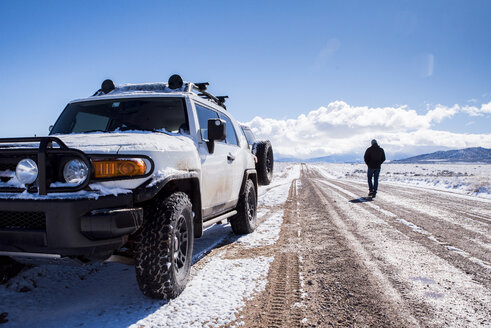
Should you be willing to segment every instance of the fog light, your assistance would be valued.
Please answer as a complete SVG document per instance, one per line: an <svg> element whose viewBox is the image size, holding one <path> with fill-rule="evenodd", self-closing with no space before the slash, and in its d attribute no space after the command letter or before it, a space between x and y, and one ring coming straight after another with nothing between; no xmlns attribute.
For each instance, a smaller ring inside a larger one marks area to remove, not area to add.
<svg viewBox="0 0 491 328"><path fill-rule="evenodd" d="M73 159L66 163L64 167L63 174L64 178L66 182L78 185L82 184L87 178L89 174L89 170L86 164L82 161L78 159Z"/></svg>
<svg viewBox="0 0 491 328"><path fill-rule="evenodd" d="M37 179L38 175L38 169L37 165L35 161L31 159L23 159L17 164L16 171L16 176L19 182L26 185L32 183Z"/></svg>

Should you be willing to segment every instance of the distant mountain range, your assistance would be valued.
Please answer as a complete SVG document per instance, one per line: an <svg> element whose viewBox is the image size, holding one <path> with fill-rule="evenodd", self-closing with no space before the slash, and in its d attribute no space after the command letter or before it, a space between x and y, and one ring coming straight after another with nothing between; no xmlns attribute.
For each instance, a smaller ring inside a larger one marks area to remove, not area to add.
<svg viewBox="0 0 491 328"><path fill-rule="evenodd" d="M467 148L458 150L440 151L435 152L411 157L405 159L397 160L392 161L392 163L447 163L470 162L474 162L487 163L491 164L491 149L484 148L480 147L475 147L471 148Z"/></svg>
<svg viewBox="0 0 491 328"><path fill-rule="evenodd" d="M283 157L275 158L275 161L282 162L293 162L312 163L319 162L342 163L355 163L362 162L364 158L360 158L360 155L346 154L341 154L339 155L333 155L321 157L312 158L308 159L301 159L293 157Z"/></svg>
<svg viewBox="0 0 491 328"><path fill-rule="evenodd" d="M449 163L470 162L491 163L491 149L479 147L474 147L459 150L439 151L405 158L405 156L401 154L395 155L400 159L395 159L392 157L391 163ZM282 157L280 156L274 160L281 162L303 162L308 163L319 162L342 163L363 163L363 158L358 154L342 154L306 159L302 159L291 157Z"/></svg>

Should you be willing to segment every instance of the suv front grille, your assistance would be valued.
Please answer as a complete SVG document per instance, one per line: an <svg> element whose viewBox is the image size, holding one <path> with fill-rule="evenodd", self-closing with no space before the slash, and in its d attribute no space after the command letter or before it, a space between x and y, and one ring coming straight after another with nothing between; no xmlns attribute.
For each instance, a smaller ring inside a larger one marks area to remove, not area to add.
<svg viewBox="0 0 491 328"><path fill-rule="evenodd" d="M0 161L0 171L8 171L6 170L14 171L15 173L16 168L16 164L14 163L1 163Z"/></svg>
<svg viewBox="0 0 491 328"><path fill-rule="evenodd" d="M46 218L45 213L41 212L27 212L5 211L0 211L0 229L18 229L41 230L46 230Z"/></svg>
<svg viewBox="0 0 491 328"><path fill-rule="evenodd" d="M10 158L0 157L0 181L5 183L9 181L15 175L16 168L18 161L23 158L12 157Z"/></svg>

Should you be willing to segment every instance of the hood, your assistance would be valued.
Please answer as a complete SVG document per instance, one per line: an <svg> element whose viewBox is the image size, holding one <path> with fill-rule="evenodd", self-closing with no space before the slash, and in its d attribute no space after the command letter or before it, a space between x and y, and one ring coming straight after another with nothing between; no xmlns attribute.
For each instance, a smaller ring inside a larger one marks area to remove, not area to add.
<svg viewBox="0 0 491 328"><path fill-rule="evenodd" d="M141 132L109 133L90 133L62 135L52 135L63 141L68 147L78 149L87 153L110 153L148 151L182 151L191 150L196 148L191 138L180 135L173 135L162 133L139 131Z"/></svg>

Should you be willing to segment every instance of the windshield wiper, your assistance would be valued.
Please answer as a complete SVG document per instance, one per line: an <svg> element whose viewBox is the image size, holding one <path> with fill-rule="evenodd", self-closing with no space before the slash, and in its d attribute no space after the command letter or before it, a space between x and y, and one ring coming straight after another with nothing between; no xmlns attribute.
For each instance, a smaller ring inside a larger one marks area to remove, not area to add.
<svg viewBox="0 0 491 328"><path fill-rule="evenodd" d="M99 129L93 129L95 130L91 130L82 132L80 133L84 133L99 132L107 132L107 131Z"/></svg>

